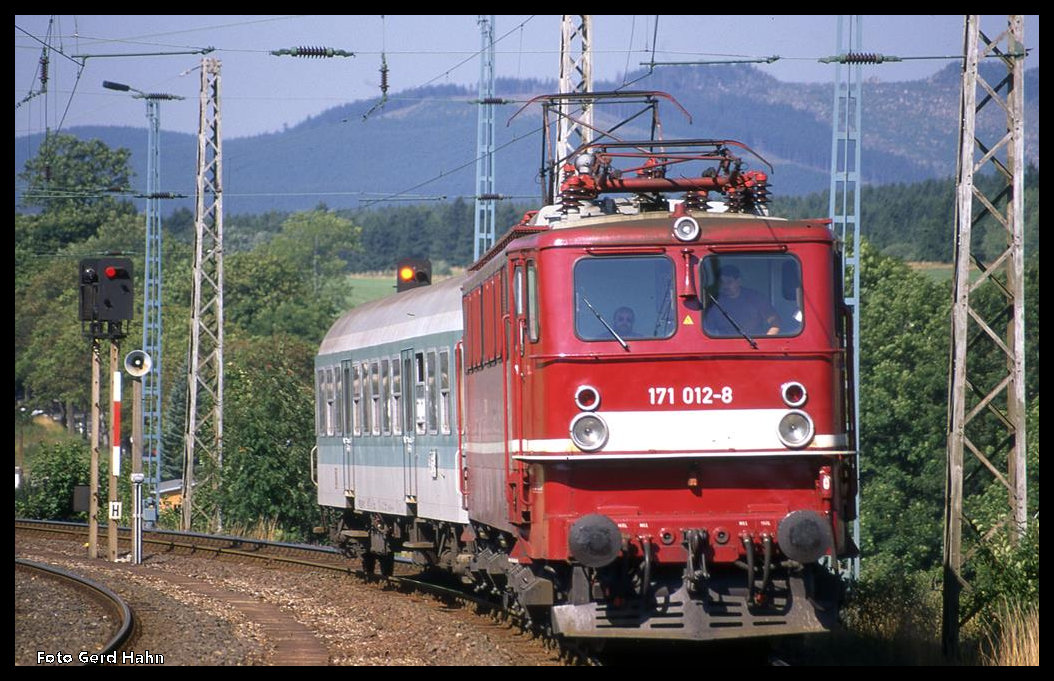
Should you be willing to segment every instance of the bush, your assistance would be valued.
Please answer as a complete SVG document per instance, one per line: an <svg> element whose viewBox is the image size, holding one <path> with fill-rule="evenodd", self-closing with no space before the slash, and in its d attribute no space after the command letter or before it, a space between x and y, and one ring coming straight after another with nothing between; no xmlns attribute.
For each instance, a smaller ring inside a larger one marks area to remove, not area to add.
<svg viewBox="0 0 1054 681"><path fill-rule="evenodd" d="M37 455L31 470L27 471L23 485L15 497L15 513L21 517L54 520L86 520L86 514L73 512L73 495L75 486L89 484L90 468L90 452L87 445L79 442L65 442L43 446Z"/></svg>

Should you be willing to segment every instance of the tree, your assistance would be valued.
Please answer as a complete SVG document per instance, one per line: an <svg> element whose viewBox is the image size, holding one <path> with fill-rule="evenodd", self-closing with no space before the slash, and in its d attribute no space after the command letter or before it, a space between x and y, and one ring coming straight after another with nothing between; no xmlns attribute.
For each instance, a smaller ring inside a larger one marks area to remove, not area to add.
<svg viewBox="0 0 1054 681"><path fill-rule="evenodd" d="M910 269L901 261L878 253L865 241L861 250L861 500L865 573L881 577L924 570L939 564L941 556L941 519L943 510L950 292Z"/></svg>
<svg viewBox="0 0 1054 681"><path fill-rule="evenodd" d="M261 521L273 521L292 536L306 539L317 516L315 493L311 480L309 453L314 444L313 369L314 344L287 336L247 339L229 344L230 366L226 379L224 468L219 496L227 523L249 527Z"/></svg>
<svg viewBox="0 0 1054 681"><path fill-rule="evenodd" d="M41 207L45 213L61 212L70 209L78 211L117 204L110 192L128 192L132 175L129 164L131 152L124 148L113 150L100 140L82 140L70 134L55 134L47 137L39 148L37 156L27 161L24 171L17 177L26 184L21 205L28 207Z"/></svg>

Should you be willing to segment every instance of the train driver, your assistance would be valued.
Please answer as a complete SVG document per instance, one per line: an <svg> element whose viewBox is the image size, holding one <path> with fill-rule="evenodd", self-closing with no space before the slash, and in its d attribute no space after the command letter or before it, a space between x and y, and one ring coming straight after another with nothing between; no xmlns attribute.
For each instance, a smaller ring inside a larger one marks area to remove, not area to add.
<svg viewBox="0 0 1054 681"><path fill-rule="evenodd" d="M635 313L630 307L622 306L615 310L613 320L613 328L622 338L633 337L635 334L634 326L635 320Z"/></svg>
<svg viewBox="0 0 1054 681"><path fill-rule="evenodd" d="M752 335L774 335L780 332L780 320L779 315L767 299L755 290L742 285L740 271L735 265L726 265L720 269L719 288L717 298L718 305L711 305L705 314L704 329L712 335L721 336L738 335L735 323L746 333Z"/></svg>

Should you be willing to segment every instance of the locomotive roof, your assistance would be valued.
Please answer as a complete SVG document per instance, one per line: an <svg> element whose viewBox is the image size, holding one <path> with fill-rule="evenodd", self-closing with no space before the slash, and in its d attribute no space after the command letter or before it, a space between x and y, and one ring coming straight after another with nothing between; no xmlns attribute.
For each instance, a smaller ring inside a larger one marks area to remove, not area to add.
<svg viewBox="0 0 1054 681"><path fill-rule="evenodd" d="M604 215L557 223L551 229L521 238L516 245L537 248L572 246L661 245L662 240L678 246L748 243L780 243L810 241L833 241L833 236L828 219L796 220L748 214L728 214L687 213L698 221L701 231L699 238L691 242L677 241L672 234L672 226L677 217L672 213L664 211L629 215Z"/></svg>
<svg viewBox="0 0 1054 681"><path fill-rule="evenodd" d="M323 355L450 331L459 331L462 326L461 297L460 287L465 277L461 275L426 286L413 289L360 305L343 314L332 326L322 341L318 354Z"/></svg>

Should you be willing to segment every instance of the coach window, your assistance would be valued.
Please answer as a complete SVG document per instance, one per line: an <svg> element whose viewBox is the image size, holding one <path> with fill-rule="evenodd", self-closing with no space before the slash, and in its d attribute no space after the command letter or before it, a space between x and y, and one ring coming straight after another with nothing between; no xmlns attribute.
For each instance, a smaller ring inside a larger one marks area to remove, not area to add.
<svg viewBox="0 0 1054 681"><path fill-rule="evenodd" d="M436 350L430 350L426 356L427 361L426 390L427 416L427 428L429 433L437 434L437 383L436 379L437 365Z"/></svg>
<svg viewBox="0 0 1054 681"><path fill-rule="evenodd" d="M401 435L403 431L402 421L403 417L401 406L402 391L401 370L399 356L391 358L391 397L392 431L393 435Z"/></svg>
<svg viewBox="0 0 1054 681"><path fill-rule="evenodd" d="M451 434L450 405L450 355L448 349L444 348L439 350L439 427L442 434Z"/></svg>
<svg viewBox="0 0 1054 681"><path fill-rule="evenodd" d="M382 433L385 435L391 435L390 390L389 363L388 357L381 360L381 385L380 408L382 419Z"/></svg>
<svg viewBox="0 0 1054 681"><path fill-rule="evenodd" d="M363 435L367 436L371 434L372 430L372 410L370 404L371 400L370 395L370 384L369 365L366 361L360 364L362 379L362 385L363 389L361 402L362 410L362 429Z"/></svg>
<svg viewBox="0 0 1054 681"><path fill-rule="evenodd" d="M324 414L325 406L325 394L324 369L318 369L316 379L316 433L319 437L325 435L325 418Z"/></svg>
<svg viewBox="0 0 1054 681"><path fill-rule="evenodd" d="M345 433L345 429L343 415L345 410L343 406L345 398L343 376L340 365L334 366L334 401L333 405L334 435L341 436Z"/></svg>
<svg viewBox="0 0 1054 681"><path fill-rule="evenodd" d="M373 435L380 435L381 431L380 414L380 379L379 362L373 359L370 364L371 418L371 422L372 426L371 431Z"/></svg>
<svg viewBox="0 0 1054 681"><path fill-rule="evenodd" d="M633 339L663 339L672 337L676 328L673 262L664 255L621 257L589 257L579 260L574 267L574 302L575 332L584 341L627 341Z"/></svg>
<svg viewBox="0 0 1054 681"><path fill-rule="evenodd" d="M325 435L330 436L334 435L333 424L333 371L331 367L325 368Z"/></svg>
<svg viewBox="0 0 1054 681"><path fill-rule="evenodd" d="M425 356L423 352L417 352L415 355L415 374L414 378L415 390L415 432L419 435L427 434L425 416L426 412L425 379Z"/></svg>
<svg viewBox="0 0 1054 681"><path fill-rule="evenodd" d="M352 435L354 427L353 406L353 386L352 371L351 364L346 360L341 363L341 367L343 388L343 395L341 403L341 408L343 427L343 433L346 437Z"/></svg>
<svg viewBox="0 0 1054 681"><path fill-rule="evenodd" d="M362 434L362 380L360 368L359 364L353 364L352 369L352 418L353 428L352 433L357 436Z"/></svg>

